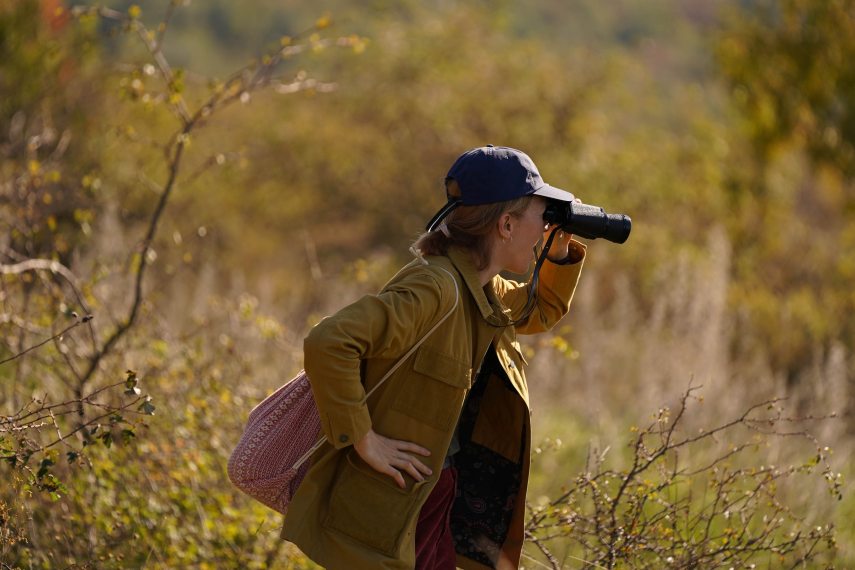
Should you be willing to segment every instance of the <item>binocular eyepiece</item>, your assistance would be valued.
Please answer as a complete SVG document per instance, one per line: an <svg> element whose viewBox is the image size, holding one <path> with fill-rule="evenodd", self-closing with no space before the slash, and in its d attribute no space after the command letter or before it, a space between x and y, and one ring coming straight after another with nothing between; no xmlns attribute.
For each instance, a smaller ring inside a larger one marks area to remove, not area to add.
<svg viewBox="0 0 855 570"><path fill-rule="evenodd" d="M561 230L589 239L603 238L612 242L622 244L627 240L631 231L631 220L629 216L622 214L608 214L601 207L575 202L564 202L556 200L548 200L543 216L544 221L560 226Z"/></svg>

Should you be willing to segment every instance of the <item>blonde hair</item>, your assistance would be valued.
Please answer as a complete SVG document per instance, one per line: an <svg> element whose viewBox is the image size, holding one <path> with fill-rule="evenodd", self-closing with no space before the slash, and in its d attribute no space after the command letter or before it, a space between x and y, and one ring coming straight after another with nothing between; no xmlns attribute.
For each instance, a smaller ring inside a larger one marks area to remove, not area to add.
<svg viewBox="0 0 855 570"><path fill-rule="evenodd" d="M447 234L439 229L424 233L412 245L422 255L446 255L450 247L454 245L462 247L472 252L478 270L484 269L489 265L490 247L490 235L500 217L506 213L516 217L524 213L531 203L531 196L524 196L513 200L472 206L459 206L450 213L443 222L448 230ZM450 178L445 184L449 196L460 196L460 191L456 181Z"/></svg>

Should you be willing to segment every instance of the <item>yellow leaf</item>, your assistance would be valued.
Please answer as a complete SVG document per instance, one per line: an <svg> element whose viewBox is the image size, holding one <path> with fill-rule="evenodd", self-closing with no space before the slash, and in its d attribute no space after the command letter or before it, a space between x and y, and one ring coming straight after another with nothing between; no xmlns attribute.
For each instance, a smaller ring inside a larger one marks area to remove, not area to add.
<svg viewBox="0 0 855 570"><path fill-rule="evenodd" d="M352 47L354 54L360 54L364 52L366 48L367 42L360 38L358 41L353 42Z"/></svg>
<svg viewBox="0 0 855 570"><path fill-rule="evenodd" d="M55 216L52 215L47 218L47 224L51 232L57 231L56 230L57 226L57 222Z"/></svg>
<svg viewBox="0 0 855 570"><path fill-rule="evenodd" d="M131 18L135 19L139 18L141 14L141 10L139 6L134 4L128 9L128 13Z"/></svg>
<svg viewBox="0 0 855 570"><path fill-rule="evenodd" d="M321 17L316 21L315 26L318 30L324 29L330 26L331 22L331 16L329 12L327 12Z"/></svg>
<svg viewBox="0 0 855 570"><path fill-rule="evenodd" d="M33 175L38 173L40 169L40 165L39 161L35 160L30 160L28 164L28 169L30 174Z"/></svg>

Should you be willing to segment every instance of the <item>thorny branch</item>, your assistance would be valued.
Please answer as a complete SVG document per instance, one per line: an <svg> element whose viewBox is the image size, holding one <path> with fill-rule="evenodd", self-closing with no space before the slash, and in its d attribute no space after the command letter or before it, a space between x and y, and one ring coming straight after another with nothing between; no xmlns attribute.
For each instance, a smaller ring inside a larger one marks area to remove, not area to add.
<svg viewBox="0 0 855 570"><path fill-rule="evenodd" d="M45 259L26 259L14 264L0 264L0 274L7 275L16 275L27 272L36 271L47 271L60 276L66 281L73 291L78 304L87 315L93 313L89 308L80 290L79 280L71 270L58 261ZM93 344L95 341L94 330L90 324L89 331ZM7 250L7 254L12 253Z"/></svg>
<svg viewBox="0 0 855 570"><path fill-rule="evenodd" d="M12 356L0 361L0 365L5 364L23 356L37 349L46 344L62 337L68 332L81 325L88 322L92 319L92 315L87 315L61 331L58 333L42 341L37 344L27 348L20 352Z"/></svg>
<svg viewBox="0 0 855 570"><path fill-rule="evenodd" d="M0 436L11 433L20 443L18 450L8 449L0 450L0 460L24 461L33 454L43 452L61 443L66 445L70 437L84 430L87 436L93 432L90 428L99 426L102 421L120 417L121 412L136 415L147 415L137 407L142 402L147 401L147 397L138 395L128 398L120 404L104 404L96 401L96 397L123 384L123 381L101 387L84 396L82 400L71 400L50 404L44 399L32 399L12 416L0 416ZM83 404L91 408L100 408L103 412L88 418L69 431L63 433L57 418L75 413L78 405ZM40 443L26 435L31 432L35 432L52 426L57 437L45 443Z"/></svg>
<svg viewBox="0 0 855 570"><path fill-rule="evenodd" d="M819 468L832 497L841 498L841 480L831 472L827 452L807 430L781 430L779 426L826 420L834 416L791 417L784 414L780 399L772 399L749 406L744 412L707 430L688 436L681 435L690 401L698 399L694 394L700 387L688 387L672 420L668 408L660 409L651 425L639 430L631 445L630 467L622 471L602 468L603 456L560 495L539 508L529 505L530 516L526 529L528 539L555 568L552 542L575 545L589 565L606 567L657 568L664 565L683 567L717 567L773 555L796 565L821 555L821 543L833 549L833 528L829 526L798 530L801 522L777 495L778 486L788 477ZM803 438L816 448L816 455L807 463L784 468L733 466L750 460L744 454L767 438ZM736 436L738 428L754 434L753 439L730 445L699 467L690 467L678 452L705 442ZM691 491L702 483L705 489L700 499ZM786 533L787 524L796 530Z"/></svg>
<svg viewBox="0 0 855 570"><path fill-rule="evenodd" d="M240 68L224 83L215 87L194 109L182 94L184 73L172 67L162 49L167 30L179 2L172 0L155 32L138 19L138 9L126 13L100 6L77 6L70 12L76 17L91 15L116 24L123 30L134 34L145 48L151 63L146 65L155 71L163 83L165 96L162 100L180 124L164 143L148 141L162 151L167 175L163 183L152 183L158 198L137 248L130 270L133 275L133 291L125 316L118 320L103 342L97 341L91 323L92 349L88 355L77 355L86 360L79 370L67 350L57 340L77 327L92 320L76 277L68 268L56 261L12 256L17 263L0 266L0 275L16 275L33 271L49 271L68 282L86 314L82 318L71 312L76 321L56 334L38 329L40 333L51 336L0 361L1 366L31 354L48 343L54 342L60 357L71 371L69 375L54 372L71 391L73 397L53 404L34 399L10 416L0 416L0 434L16 435L20 450L11 450L5 441L2 458L26 456L49 448L79 432L89 437L88 429L107 417L129 409L147 397L127 398L118 403L103 403L95 400L96 396L121 384L115 383L87 392L87 388L101 368L104 360L136 324L145 299L145 276L152 259L149 255L165 210L182 174L190 137L217 112L236 102L246 103L253 91L270 87L283 94L306 90L325 92L334 89L336 85L309 78L302 72L291 78L277 78L277 69L283 61L310 50L333 46L353 46L357 38L320 39L313 33L327 25L318 23L292 38L283 39L279 48L256 63ZM11 312L3 293L4 311L2 322L17 323L22 335L19 346L25 347L23 333L35 333L35 328L27 326L26 320ZM181 183L191 182L212 166L222 164L228 154L216 154ZM42 444L23 434L36 434L53 426L56 440ZM75 427L64 433L57 420L75 413L78 417ZM86 409L99 410L93 417L86 418ZM133 138L131 129L127 134Z"/></svg>
<svg viewBox="0 0 855 570"><path fill-rule="evenodd" d="M174 2L170 7L166 18L159 27L158 39L137 19L118 11L102 7L76 7L73 12L77 15L96 14L105 19L118 22L136 32L152 58L171 95L172 107L182 124L177 133L170 138L170 142L164 146L168 175L160 191L160 195L154 211L150 218L147 230L138 248L138 264L136 270L133 298L127 316L106 340L100 350L96 351L82 375L81 386L86 384L93 376L102 360L133 326L143 300L143 285L145 273L149 263L147 255L155 237L160 220L176 184L184 155L191 133L211 116L213 112L240 100L245 101L250 93L268 85L271 81L275 70L284 59L303 53L308 49L335 45L344 46L353 45L353 38L344 38L315 40L308 44L284 45L273 54L263 57L261 65L249 64L231 75L221 88L215 90L195 111L191 113L176 84L175 72L161 50L161 43L174 7ZM333 88L333 84L322 83L315 80L298 77L297 81L277 85L277 89L283 92L292 92L308 89L327 91ZM307 35L316 28L312 27L296 37Z"/></svg>

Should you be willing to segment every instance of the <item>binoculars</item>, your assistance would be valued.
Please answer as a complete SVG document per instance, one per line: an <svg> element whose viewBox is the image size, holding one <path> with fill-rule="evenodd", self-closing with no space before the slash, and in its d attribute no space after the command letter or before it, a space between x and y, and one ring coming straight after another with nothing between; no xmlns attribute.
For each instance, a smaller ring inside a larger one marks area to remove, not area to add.
<svg viewBox="0 0 855 570"><path fill-rule="evenodd" d="M566 202L555 200L549 200L543 215L544 222L557 225L564 231L588 239L603 238L612 242L622 244L627 240L631 231L631 220L629 216L622 214L608 214L600 207L577 202Z"/></svg>

